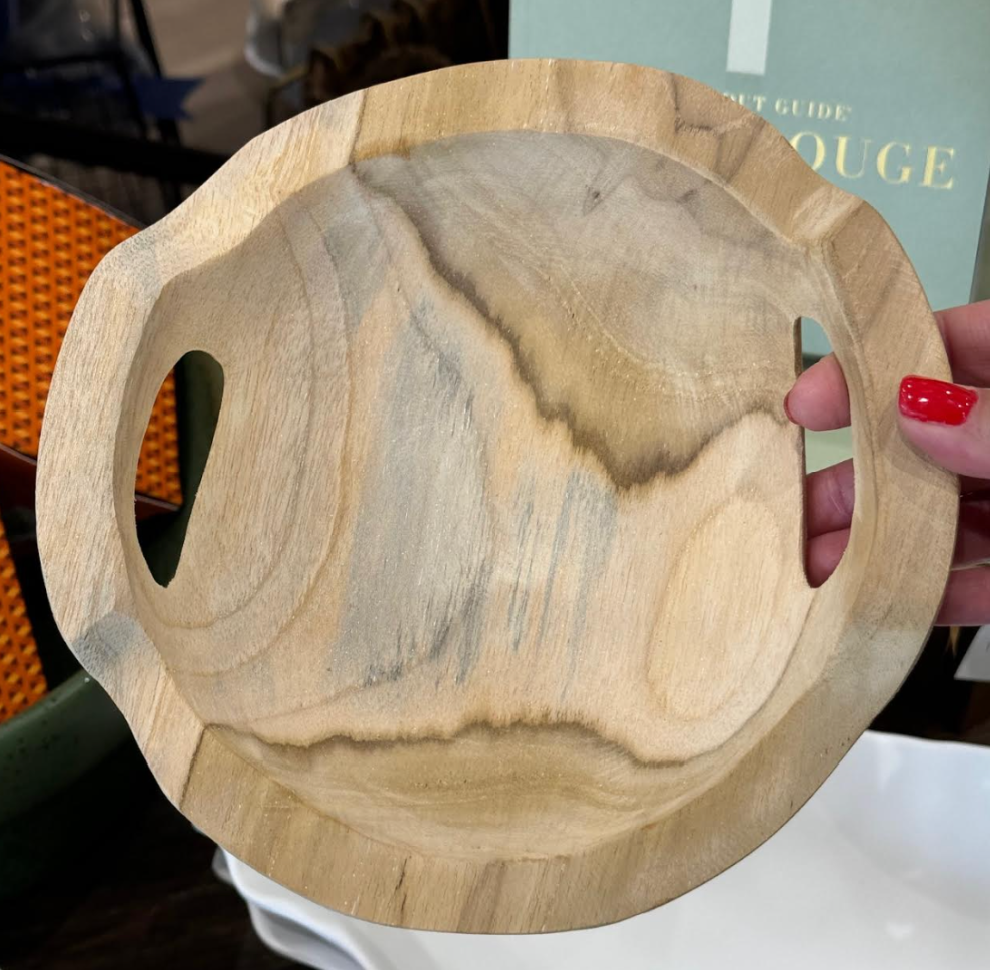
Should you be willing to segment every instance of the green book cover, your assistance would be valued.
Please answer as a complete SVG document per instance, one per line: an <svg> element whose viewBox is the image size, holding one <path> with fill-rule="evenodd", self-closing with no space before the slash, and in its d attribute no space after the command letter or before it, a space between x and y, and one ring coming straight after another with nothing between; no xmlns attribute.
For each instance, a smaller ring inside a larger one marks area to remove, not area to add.
<svg viewBox="0 0 990 970"><path fill-rule="evenodd" d="M990 168L990 113L986 101L990 86L990 2L983 0L843 0L691 0L514 0L511 7L510 54L514 57L564 57L629 62L662 68L699 79L771 120L820 174L872 203L890 223L914 263L933 307L948 307L970 300ZM827 349L819 335L806 331L805 352L820 353Z"/></svg>

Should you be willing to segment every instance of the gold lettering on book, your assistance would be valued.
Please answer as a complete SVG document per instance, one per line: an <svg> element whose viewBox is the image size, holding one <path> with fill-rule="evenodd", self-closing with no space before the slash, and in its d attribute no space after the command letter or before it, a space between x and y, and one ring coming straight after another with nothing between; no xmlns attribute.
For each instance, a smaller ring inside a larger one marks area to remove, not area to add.
<svg viewBox="0 0 990 970"><path fill-rule="evenodd" d="M954 177L950 176L946 180L939 182L934 181L936 175L944 178L947 162L955 157L955 148L932 145L927 149L922 186L939 189L952 189L954 182ZM939 159L939 153L944 153L945 158Z"/></svg>
<svg viewBox="0 0 990 970"><path fill-rule="evenodd" d="M891 184L903 184L909 181L913 168L905 164L900 166L895 176L891 177L888 173L888 161L891 151L898 149L903 150L905 162L909 156L911 149L910 145L901 142L891 141L884 145L877 154L877 172L887 182Z"/></svg>
<svg viewBox="0 0 990 970"><path fill-rule="evenodd" d="M800 151L800 144L802 139L807 138L814 139L815 145L815 152L814 159L810 163L813 170L818 171L823 163L826 156L826 146L824 140L816 133L809 131L802 131L795 135L791 140L791 144L796 150Z"/></svg>
<svg viewBox="0 0 990 970"><path fill-rule="evenodd" d="M957 180L951 168L956 159L956 148L940 145L919 145L895 139L884 142L878 139L850 134L824 134L806 127L789 137L790 144L799 151L814 170L839 179L857 180L869 176L872 169L889 185L913 185L933 189L951 190ZM850 121L854 106L834 101L769 96L763 93L728 91L724 95L755 113L795 120L795 127L803 120L844 124ZM924 162L913 163L924 154Z"/></svg>
<svg viewBox="0 0 990 970"><path fill-rule="evenodd" d="M860 139L861 150L858 171L850 172L847 167L847 153L850 139L848 135L837 136L836 159L836 171L842 177L852 179L862 178L866 169L868 150L872 139Z"/></svg>

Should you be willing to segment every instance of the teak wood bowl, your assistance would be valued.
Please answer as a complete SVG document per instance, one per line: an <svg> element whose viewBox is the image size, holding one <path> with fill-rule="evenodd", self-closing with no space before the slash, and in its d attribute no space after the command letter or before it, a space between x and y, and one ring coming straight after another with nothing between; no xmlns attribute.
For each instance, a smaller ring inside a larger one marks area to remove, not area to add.
<svg viewBox="0 0 990 970"><path fill-rule="evenodd" d="M956 480L912 451L897 434L894 406L899 378L910 371L948 378L947 360L926 298L902 249L874 209L816 176L770 124L698 83L648 68L585 62L509 61L456 68L377 87L310 111L253 141L174 213L109 254L80 299L51 387L38 474L39 537L51 601L66 641L123 710L165 794L198 826L247 864L320 903L369 919L410 927L501 932L560 930L618 920L671 899L730 866L777 830L817 788L909 671L936 613L954 546ZM210 352L225 369L225 399L177 571L167 589L153 581L136 542L133 497L139 443L162 376L189 349ZM796 370L798 317L822 322L848 378L854 427L856 505L848 549L832 578L813 590L803 574L803 439L781 407Z"/></svg>

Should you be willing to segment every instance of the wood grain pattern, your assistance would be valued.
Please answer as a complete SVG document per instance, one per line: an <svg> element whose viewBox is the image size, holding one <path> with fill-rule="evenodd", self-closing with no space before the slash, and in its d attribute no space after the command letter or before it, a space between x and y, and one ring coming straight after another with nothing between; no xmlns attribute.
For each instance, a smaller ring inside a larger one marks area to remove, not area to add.
<svg viewBox="0 0 990 970"><path fill-rule="evenodd" d="M934 618L950 561L956 511L955 482L900 441L892 409L901 375L949 373L925 294L891 232L872 208L818 178L767 123L695 82L646 68L581 62L511 61L451 69L372 89L309 112L252 142L175 213L109 255L80 300L51 389L39 471L39 535L51 599L65 639L123 709L164 791L191 820L248 864L321 903L370 919L408 926L503 933L563 929L617 920L669 900L731 865L775 831L813 792L907 674ZM136 543L131 496L140 437L162 376L190 348L211 352L225 369L225 399L176 576L165 590L152 581ZM823 322L849 378L857 465L857 502L849 548L833 578L813 591L803 574L802 439L781 408L796 369L796 319L805 314Z"/></svg>

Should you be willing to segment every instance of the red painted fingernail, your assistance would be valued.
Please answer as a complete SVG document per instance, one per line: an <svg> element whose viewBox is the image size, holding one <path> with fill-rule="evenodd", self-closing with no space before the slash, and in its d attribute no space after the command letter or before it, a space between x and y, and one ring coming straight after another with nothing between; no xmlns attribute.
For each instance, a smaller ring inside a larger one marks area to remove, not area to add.
<svg viewBox="0 0 990 970"><path fill-rule="evenodd" d="M971 389L947 382L911 375L903 379L900 386L898 405L901 415L922 422L958 426L965 422L978 399L977 393Z"/></svg>

